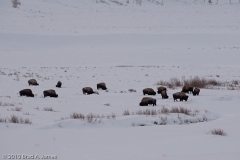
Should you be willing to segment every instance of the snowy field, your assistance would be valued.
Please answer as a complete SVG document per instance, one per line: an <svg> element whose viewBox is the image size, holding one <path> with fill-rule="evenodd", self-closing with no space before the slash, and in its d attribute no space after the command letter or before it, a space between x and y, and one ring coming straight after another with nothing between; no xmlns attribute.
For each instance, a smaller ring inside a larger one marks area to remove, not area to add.
<svg viewBox="0 0 240 160"><path fill-rule="evenodd" d="M240 5L238 0L232 0L230 4L229 0L213 0L210 6L206 0L144 0L140 1L128 0L92 0L19 0L22 4L14 9L10 0L0 0L0 153L1 159L19 158L14 155L20 155L21 159L33 159L40 158L44 155L63 160L69 159L98 160L193 160L240 160L240 131L238 122L240 121L240 18ZM157 100L157 106L138 106L143 96L143 88L152 88L156 91L160 80L168 81L172 78L187 79L197 76L207 79L213 79L228 85L202 88L198 97L188 93L188 101L174 102L172 94L181 91L181 87L168 88L167 93L170 99L162 99L161 95L151 96ZM81 92L83 87L91 87L97 91L96 83L105 82L108 90L98 90L99 94L85 95ZM13 115L29 120L32 124L20 124L10 123L9 118ZM30 88L36 97L20 97L19 90ZM43 97L43 90L54 89L58 95L58 98ZM190 113L164 113L164 109L169 111L173 108L186 108ZM210 134L213 129L222 129L227 135L223 136ZM28 86L28 79L36 79L40 86ZM86 119L74 119L70 116L74 113L81 113ZM141 115L145 111L157 111L156 115ZM57 81L63 82L62 88L55 88ZM132 88L137 92L128 92ZM86 118L91 116L95 118Z"/></svg>

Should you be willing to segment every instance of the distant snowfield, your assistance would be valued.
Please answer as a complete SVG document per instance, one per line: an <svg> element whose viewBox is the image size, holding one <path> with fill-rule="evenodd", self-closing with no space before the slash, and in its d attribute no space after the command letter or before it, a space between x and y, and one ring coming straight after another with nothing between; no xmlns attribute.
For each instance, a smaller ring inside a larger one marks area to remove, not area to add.
<svg viewBox="0 0 240 160"><path fill-rule="evenodd" d="M239 104L240 100L239 85L234 90L230 90L226 87L211 89L201 89L200 96L194 96L190 94L187 102L173 102L172 94L181 90L181 88L168 89L169 99L163 100L159 94L152 97L157 99L157 106L140 107L139 103L143 97L142 89L151 87L156 91L158 81L165 80L175 77L179 79L197 76L220 81L240 81L240 21L239 16L240 12L238 0L232 0L232 5L227 1L215 1L210 5L202 0L172 0L166 1L148 0L142 0L141 5L133 0L103 0L89 0L20 0L21 4L19 8L12 8L10 0L0 0L0 118L7 118L14 114L31 120L33 124L17 124L0 122L0 159L4 159L4 155L12 154L29 155L57 155L57 159L80 159L93 160L97 159L112 160L142 160L148 159L189 160L201 159L216 160L240 160L240 131L239 127L240 115ZM153 115L140 115L135 112L150 110L160 111L163 107L170 109L174 107L182 107L190 110L190 115L173 113ZM106 82L109 91L98 90L99 95L83 95L82 88L88 86L95 90L98 82ZM92 114L101 116L90 121L70 118L71 114L76 112L86 115ZM32 98L19 96L19 91L26 88L31 88L36 97ZM59 98L43 98L43 91L48 89L55 89ZM228 136L217 136L209 133L216 128L224 129ZM34 78L39 82L40 86L28 86L27 80ZM56 83L60 80L63 84L63 88L55 88ZM54 111L43 111L47 107L51 107ZM124 111L129 111L133 115L123 115ZM129 93L128 89L134 89L138 92ZM21 111L15 111L17 106Z"/></svg>

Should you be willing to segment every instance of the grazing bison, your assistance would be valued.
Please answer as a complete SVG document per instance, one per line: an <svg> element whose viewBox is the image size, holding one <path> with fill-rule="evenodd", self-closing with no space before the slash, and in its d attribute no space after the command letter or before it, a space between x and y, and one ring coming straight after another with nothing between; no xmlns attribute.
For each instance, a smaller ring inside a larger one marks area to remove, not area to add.
<svg viewBox="0 0 240 160"><path fill-rule="evenodd" d="M183 86L182 91L180 92L188 93L191 92L189 93L193 93L193 87L191 86Z"/></svg>
<svg viewBox="0 0 240 160"><path fill-rule="evenodd" d="M193 96L199 95L200 89L195 87L193 92Z"/></svg>
<svg viewBox="0 0 240 160"><path fill-rule="evenodd" d="M188 92L193 93L193 86L189 86L188 88Z"/></svg>
<svg viewBox="0 0 240 160"><path fill-rule="evenodd" d="M164 87L160 86L159 88L158 86L158 90L157 93L160 94L161 94L161 92L165 90L165 91L168 90Z"/></svg>
<svg viewBox="0 0 240 160"><path fill-rule="evenodd" d="M176 93L173 94L174 103L176 99L177 102L177 99L180 99L180 101L184 101L183 100L187 101L188 97L185 93L181 92L178 92Z"/></svg>
<svg viewBox="0 0 240 160"><path fill-rule="evenodd" d="M57 98L58 96L55 91L56 90L46 90L43 92L44 98L48 96Z"/></svg>
<svg viewBox="0 0 240 160"><path fill-rule="evenodd" d="M103 83L98 83L97 85L97 89L107 90L105 89L107 89L106 84L102 82Z"/></svg>
<svg viewBox="0 0 240 160"><path fill-rule="evenodd" d="M145 94L152 95L156 95L156 92L151 88L145 88L144 90L143 88L143 92L144 96Z"/></svg>
<svg viewBox="0 0 240 160"><path fill-rule="evenodd" d="M29 87L31 85L39 85L35 79L32 79L28 80Z"/></svg>
<svg viewBox="0 0 240 160"><path fill-rule="evenodd" d="M93 90L91 87L85 87L82 89L84 95L85 94L89 94L87 95L92 94L100 94L98 92L94 91Z"/></svg>
<svg viewBox="0 0 240 160"><path fill-rule="evenodd" d="M33 94L31 89L24 89L20 91L19 92L20 96L34 97L34 94Z"/></svg>
<svg viewBox="0 0 240 160"><path fill-rule="evenodd" d="M164 90L161 92L162 98L163 99L168 99L168 94L167 96L166 90Z"/></svg>
<svg viewBox="0 0 240 160"><path fill-rule="evenodd" d="M62 81L58 81L56 87L61 88L62 83L60 82Z"/></svg>
<svg viewBox="0 0 240 160"><path fill-rule="evenodd" d="M156 99L149 97L146 97L142 98L141 102L138 104L141 106L148 106L148 104L153 104L151 105L156 106Z"/></svg>

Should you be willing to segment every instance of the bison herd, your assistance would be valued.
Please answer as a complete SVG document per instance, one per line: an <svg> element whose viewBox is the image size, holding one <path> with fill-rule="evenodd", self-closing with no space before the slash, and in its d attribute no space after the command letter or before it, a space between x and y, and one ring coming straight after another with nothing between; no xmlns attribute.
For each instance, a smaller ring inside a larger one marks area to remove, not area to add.
<svg viewBox="0 0 240 160"><path fill-rule="evenodd" d="M48 90L43 91L44 98L48 96L50 97L54 97L57 98L58 96L58 94L56 94L56 91L52 89ZM34 97L34 94L33 94L31 89L24 89L20 91L19 92L20 96ZM84 95L85 94L100 94L96 91L92 91L94 90L90 87L84 87L82 90ZM105 89L107 89L106 84L102 82L103 83L98 83L97 85L97 89L107 90ZM37 86L39 85L35 79L32 79L28 80L29 87L31 85ZM62 82L60 81L58 81L56 86L57 88L61 88L62 84Z"/></svg>
<svg viewBox="0 0 240 160"><path fill-rule="evenodd" d="M24 89L20 91L19 92L20 96L34 97L34 94L33 94L31 89ZM44 98L48 96L50 97L54 97L57 98L58 96L55 91L56 90L49 89L51 90L47 90L43 91ZM35 79L32 79L28 80L29 87L31 85L37 86L39 85ZM62 83L59 81L58 80L56 87L61 88Z"/></svg>
<svg viewBox="0 0 240 160"><path fill-rule="evenodd" d="M193 95L194 96L199 95L200 91L200 89L196 87L195 88L192 86L183 86L181 92L174 93L173 96L174 102L178 100L178 99L181 101L187 101L189 96L185 94L188 93L192 93ZM150 104L154 106L156 106L156 99L149 97L144 97L139 104L141 106L147 106ZM168 99L169 96L167 94L167 88L162 86L161 86L157 88L157 93L162 95L162 99ZM47 90L43 91L44 98L48 96L57 98L58 96L58 94L56 94L55 90L51 89L49 90ZM24 89L19 92L20 96L34 97L34 94L33 94L31 89ZM83 94L88 94L86 95L95 94L100 94L96 91L92 91L94 90L90 87L83 87L82 90ZM151 88L147 88L143 89L143 95L156 95L156 92ZM97 84L97 89L107 90L106 84L102 82ZM35 79L30 79L28 82L29 86L32 85L39 85ZM56 87L61 88L62 84L62 82L60 81L58 81Z"/></svg>
<svg viewBox="0 0 240 160"><path fill-rule="evenodd" d="M187 100L189 96L185 94L187 93L192 93L193 95L194 96L199 95L200 91L200 89L196 87L195 88L191 86L183 86L182 91L180 92L174 93L173 96L174 102L178 100L179 99L181 101L187 101ZM139 104L141 106L148 106L148 104L156 105L156 99L149 97L144 97ZM159 86L157 92L159 94L161 94L163 100L164 99L168 99L169 96L167 94L167 88L162 86ZM143 89L143 95L147 94L148 95L156 95L156 92L151 88L147 88Z"/></svg>

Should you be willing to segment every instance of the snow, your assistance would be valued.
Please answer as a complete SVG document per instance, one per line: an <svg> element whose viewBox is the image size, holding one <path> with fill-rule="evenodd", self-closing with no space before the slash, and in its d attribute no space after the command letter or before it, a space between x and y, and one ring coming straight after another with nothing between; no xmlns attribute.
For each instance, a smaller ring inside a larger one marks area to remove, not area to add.
<svg viewBox="0 0 240 160"><path fill-rule="evenodd" d="M233 91L226 87L215 87L208 89L201 88L200 96L189 95L188 102L173 102L172 94L181 91L180 87L173 89L168 88L167 93L170 99L162 99L160 95L150 96L157 99L157 106L138 106L143 96L142 89L150 87L156 90L158 81L163 80L167 81L172 78L185 79L196 76L225 82L240 81L239 48L240 37L239 0L232 0L231 4L227 1L215 1L210 5L202 0L177 0L161 1L142 0L141 6L135 1L117 0L118 4L112 0L81 0L20 0L21 4L18 8L13 8L10 0L0 0L0 118L9 118L12 114L32 120L32 124L19 124L0 122L0 159L4 159L4 155L12 154L29 155L56 155L58 159L80 159L93 160L97 159L114 160L130 159L135 160L147 159L190 160L206 159L211 160L240 159L240 132L239 128L240 112L239 104L240 100L239 85ZM154 110L159 111L164 107L170 110L174 107L182 107L190 110L190 115L174 113L151 115L138 115L136 111ZM82 87L91 87L96 91L96 83L106 82L108 91L98 90L99 94L83 95ZM92 114L100 116L91 121L69 118L72 113ZM43 90L54 89L59 96L58 98L43 98ZM31 89L36 97L19 97L19 91L26 88ZM227 136L211 135L210 130L221 128L226 132ZM29 86L27 81L33 78L38 81L39 86ZM60 80L63 84L61 88L55 88L56 83ZM50 107L54 111L44 111L45 107ZM126 110L135 114L123 115ZM156 125L155 122L161 124L164 120L166 125ZM17 106L22 111L14 111ZM132 88L137 92L128 92Z"/></svg>

